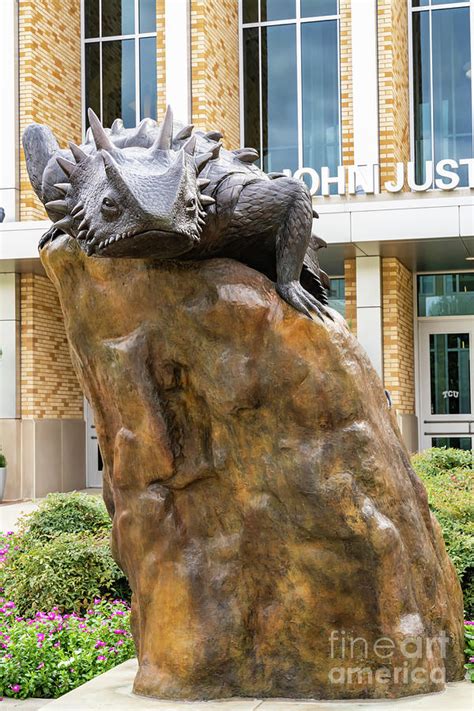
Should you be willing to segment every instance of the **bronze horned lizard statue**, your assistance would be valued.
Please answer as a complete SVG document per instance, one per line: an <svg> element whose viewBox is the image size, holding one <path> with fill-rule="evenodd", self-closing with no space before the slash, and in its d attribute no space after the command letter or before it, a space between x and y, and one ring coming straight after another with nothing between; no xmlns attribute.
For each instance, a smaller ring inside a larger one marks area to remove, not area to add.
<svg viewBox="0 0 474 711"><path fill-rule="evenodd" d="M24 131L23 142L29 176L34 189L54 224L41 240L40 248L63 232L76 239L88 256L193 260L221 257L234 258L263 273L276 282L277 293L302 314L332 317L327 302L328 277L320 268L317 252L326 242L312 234L313 209L310 194L304 183L280 173L267 174L252 164L258 159L258 153L250 148L229 151L222 148L220 133L195 131L192 125L180 126L175 134L172 113L169 106L161 126L151 119L144 119L136 129L125 129L120 119L115 120L111 129L104 129L95 113L89 108L90 128L84 145L80 147L70 142L70 150L61 150L49 127L33 124Z"/></svg>

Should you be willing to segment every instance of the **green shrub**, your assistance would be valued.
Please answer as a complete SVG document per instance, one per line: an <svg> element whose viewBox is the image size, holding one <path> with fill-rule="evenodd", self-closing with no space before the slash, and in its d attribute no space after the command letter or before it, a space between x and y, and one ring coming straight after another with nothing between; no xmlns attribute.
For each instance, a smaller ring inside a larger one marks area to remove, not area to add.
<svg viewBox="0 0 474 711"><path fill-rule="evenodd" d="M67 612L84 610L94 598L105 596L116 598L128 598L130 594L126 578L111 557L108 537L95 537L87 533L63 533L48 541L34 540L30 537L17 539L19 543L14 551L9 553L6 561L0 569L0 585L4 590L4 597L14 601L20 614L32 616L39 610L46 610L56 606Z"/></svg>
<svg viewBox="0 0 474 711"><path fill-rule="evenodd" d="M20 525L20 531L28 537L38 541L46 542L61 533L75 533L88 532L94 534L103 534L111 529L111 521L102 499L98 497L77 492L70 493L59 493L49 494L40 504L37 510L21 518Z"/></svg>
<svg viewBox="0 0 474 711"><path fill-rule="evenodd" d="M83 617L72 615L63 615L57 610L36 614L33 619L18 618L14 603L1 600L0 621L0 696L20 698L34 697L41 698L56 698L68 692L99 674L134 656L135 650L130 630L130 612L128 606L119 601L109 602L97 600Z"/></svg>
<svg viewBox="0 0 474 711"><path fill-rule="evenodd" d="M473 495L474 471L471 452L452 449L438 449L434 448L413 456L412 462L416 472L422 480L427 491L429 504L441 527L448 552L460 578L464 596L464 604L467 617L474 617L474 499Z"/></svg>
<svg viewBox="0 0 474 711"><path fill-rule="evenodd" d="M7 464L5 455L0 451L0 468L5 468Z"/></svg>
<svg viewBox="0 0 474 711"><path fill-rule="evenodd" d="M467 670L467 676L473 684L474 682L474 621L465 621L465 627L464 625L465 635L465 648L466 662L465 667Z"/></svg>

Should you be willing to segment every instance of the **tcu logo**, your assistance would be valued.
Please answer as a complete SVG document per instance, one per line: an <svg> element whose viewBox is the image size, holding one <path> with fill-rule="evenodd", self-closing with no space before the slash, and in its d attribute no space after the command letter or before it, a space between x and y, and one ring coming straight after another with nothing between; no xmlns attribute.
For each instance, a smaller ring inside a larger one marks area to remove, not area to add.
<svg viewBox="0 0 474 711"><path fill-rule="evenodd" d="M451 390L447 390L442 393L444 399L451 398L451 397L458 398L459 396L459 391Z"/></svg>

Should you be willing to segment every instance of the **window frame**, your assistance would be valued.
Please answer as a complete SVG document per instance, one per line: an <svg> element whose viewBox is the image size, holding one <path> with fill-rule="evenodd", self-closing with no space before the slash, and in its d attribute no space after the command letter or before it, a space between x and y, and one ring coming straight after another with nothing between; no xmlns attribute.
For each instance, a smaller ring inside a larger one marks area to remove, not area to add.
<svg viewBox="0 0 474 711"><path fill-rule="evenodd" d="M413 17L415 13L426 12L431 16L435 11L459 8L468 8L470 12L470 39L471 73L474 69L473 63L474 57L474 0L461 0L433 5L431 0L427 6L413 7L413 0L407 0L408 20L409 77L409 116L410 138L410 161L415 162L415 113L414 90L414 73L413 32ZM438 161L452 156L435 156L434 143L435 139L434 132L433 91L433 52L432 39L430 36L430 88L431 104L430 115L432 160L435 168ZM471 156L462 156L466 158L474 157L474 84L473 75L471 74L471 107L472 125ZM432 190L440 191L433 179Z"/></svg>
<svg viewBox="0 0 474 711"><path fill-rule="evenodd" d="M139 4L140 0L134 0L134 33L125 35L102 36L102 0L98 0L99 8L99 36L94 38L85 38L85 0L80 0L81 22L81 112L82 134L85 138L86 130L86 112L87 108L85 105L86 96L85 67L85 49L87 44L99 44L100 88L100 113L99 117L102 122L103 115L103 62L102 58L103 52L103 44L110 41L125 40L134 40L135 78L135 117L136 125L138 125L141 119L140 115L141 103L140 76L140 40L146 38L155 38L155 56L156 54L156 41L157 35L155 19L155 32L145 32L143 33L139 31Z"/></svg>
<svg viewBox="0 0 474 711"><path fill-rule="evenodd" d="M337 0L337 14L314 17L301 17L301 0L295 0L296 10L294 18L282 20L261 21L261 1L258 2L258 22L243 23L243 0L238 0L239 46L239 95L240 117L240 146L245 148L245 124L243 46L243 37L244 29L251 28L258 28L259 52L259 90L260 118L259 133L260 143L258 150L263 166L263 128L262 105L262 74L261 31L263 27L282 25L295 25L296 37L297 106L298 160L298 169L316 166L305 166L303 162L304 149L303 140L303 104L301 32L302 24L335 20L337 29L337 65L338 87L338 118L339 148L338 165L342 165L342 116L341 93L341 62L340 27L341 15L340 0Z"/></svg>

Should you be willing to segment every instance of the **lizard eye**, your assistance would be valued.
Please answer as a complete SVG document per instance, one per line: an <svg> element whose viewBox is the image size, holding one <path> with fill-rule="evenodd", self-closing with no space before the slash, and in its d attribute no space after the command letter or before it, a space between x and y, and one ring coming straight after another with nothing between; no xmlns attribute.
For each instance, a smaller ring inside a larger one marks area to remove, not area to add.
<svg viewBox="0 0 474 711"><path fill-rule="evenodd" d="M107 196L103 198L101 208L103 214L109 216L115 216L119 209L117 203L111 198Z"/></svg>

